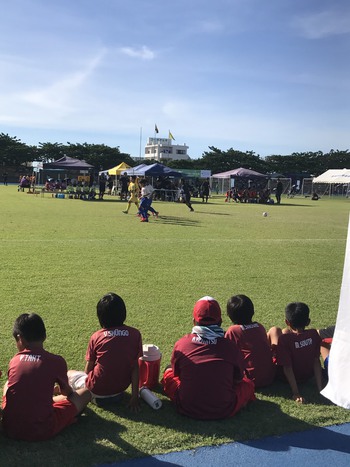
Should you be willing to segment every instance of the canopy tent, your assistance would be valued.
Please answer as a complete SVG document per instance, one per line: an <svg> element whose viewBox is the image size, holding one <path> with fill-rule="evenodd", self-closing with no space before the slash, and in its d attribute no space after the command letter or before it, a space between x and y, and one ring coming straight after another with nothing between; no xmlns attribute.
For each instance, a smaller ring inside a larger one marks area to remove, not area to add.
<svg viewBox="0 0 350 467"><path fill-rule="evenodd" d="M326 183L330 184L337 183L346 183L344 184L350 183L350 169L331 169L316 177L313 179L313 183Z"/></svg>
<svg viewBox="0 0 350 467"><path fill-rule="evenodd" d="M248 181L249 180L256 181L266 179L267 181L268 176L252 170L240 167L242 168L239 168L228 171L215 174L212 175L212 179L217 179L221 180L221 192L224 193L231 188L231 179L240 179ZM219 188L219 183L217 183L217 184Z"/></svg>
<svg viewBox="0 0 350 467"><path fill-rule="evenodd" d="M130 167L130 168L126 170L127 175L133 175L137 173L137 172L145 167L150 167L146 164L142 163L134 167Z"/></svg>
<svg viewBox="0 0 350 467"><path fill-rule="evenodd" d="M325 172L312 180L312 191L322 191L325 195L327 192L329 195L336 194L343 194L348 195L349 190L350 178L350 169L330 169ZM314 186L316 184L318 184L318 190L316 190Z"/></svg>
<svg viewBox="0 0 350 467"><path fill-rule="evenodd" d="M133 171L132 175L141 176L146 176L153 177L162 176L181 177L182 173L173 169L163 165L163 164L156 163L151 165L146 165L135 170L136 168L133 169Z"/></svg>
<svg viewBox="0 0 350 467"><path fill-rule="evenodd" d="M43 164L43 170L89 170L94 169L94 166L87 163L86 161L73 158L67 156L63 156L63 157L53 162Z"/></svg>
<svg viewBox="0 0 350 467"><path fill-rule="evenodd" d="M249 169L243 168L239 168L232 170L215 174L212 175L213 178L223 178L240 177L250 179L263 178L267 178L267 176L258 172Z"/></svg>
<svg viewBox="0 0 350 467"><path fill-rule="evenodd" d="M126 170L130 168L130 165L126 164L125 162L121 162L120 164L112 168L107 170L108 174L111 175L120 175L120 174L125 172Z"/></svg>

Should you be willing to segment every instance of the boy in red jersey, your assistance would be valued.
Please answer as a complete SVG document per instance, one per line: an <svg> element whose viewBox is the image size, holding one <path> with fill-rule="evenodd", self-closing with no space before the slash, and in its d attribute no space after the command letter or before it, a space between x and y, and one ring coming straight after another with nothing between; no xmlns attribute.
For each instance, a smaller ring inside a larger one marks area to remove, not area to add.
<svg viewBox="0 0 350 467"><path fill-rule="evenodd" d="M240 364L242 359L235 343L224 338L224 333L221 327L221 310L219 304L214 298L206 296L196 302L193 312L193 322L194 326L191 333L184 336L174 346L171 359L171 368L167 368L164 373L162 382L165 393L175 404L177 409L180 413L196 419L219 419L233 416L250 401L255 400L254 389L254 383L243 376Z"/></svg>
<svg viewBox="0 0 350 467"><path fill-rule="evenodd" d="M132 384L132 395L129 405L132 411L139 411L139 399L138 394L139 374L138 359L142 354L142 340L140 332L135 328L124 325L126 317L126 308L123 299L114 293L108 293L100 299L97 305L97 316L102 329L96 332L91 336L86 353L86 363L84 372L73 370L68 371L69 382L75 389L87 387L91 392L93 399L98 405L111 399L118 400L125 390Z"/></svg>
<svg viewBox="0 0 350 467"><path fill-rule="evenodd" d="M285 312L286 323L288 327L282 330L277 327L271 328L268 333L271 345L275 347L276 351L276 361L278 366L283 370L282 377L287 380L292 391L292 398L299 403L305 403L305 399L301 395L299 391L298 384L308 380L314 375L318 391L322 391L322 373L320 361L320 349L321 339L316 329L304 329L310 324L309 313L309 308L305 303L299 302L294 302L287 305Z"/></svg>
<svg viewBox="0 0 350 467"><path fill-rule="evenodd" d="M225 337L235 342L242 353L244 360L244 366L247 377L253 381L256 387L261 387L266 386L272 383L275 377L276 371L276 367L273 362L271 348L265 328L256 321L252 322L252 318L254 314L254 306L250 298L244 295L237 295L232 297L228 300L227 307L227 314L233 323L226 332Z"/></svg>
<svg viewBox="0 0 350 467"><path fill-rule="evenodd" d="M5 434L11 438L29 441L39 441L51 438L76 420L77 415L82 411L91 399L90 393L86 388L74 392L68 383L67 374L67 366L65 360L60 356L52 354L44 350L43 343L46 338L45 326L41 317L36 314L21 314L15 322L13 332L19 352L10 361L8 373L8 380L5 385L3 399L3 416L2 423ZM55 383L59 385L61 396L53 397Z"/></svg>

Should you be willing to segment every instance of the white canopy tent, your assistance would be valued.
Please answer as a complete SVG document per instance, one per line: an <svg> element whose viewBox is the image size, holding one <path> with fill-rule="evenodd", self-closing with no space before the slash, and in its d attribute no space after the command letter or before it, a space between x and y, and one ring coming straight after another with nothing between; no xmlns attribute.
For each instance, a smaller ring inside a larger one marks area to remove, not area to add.
<svg viewBox="0 0 350 467"><path fill-rule="evenodd" d="M313 191L317 191L314 185L317 184L323 193L334 194L348 194L350 181L350 169L330 169L325 172L317 177L314 178L312 182L313 186Z"/></svg>

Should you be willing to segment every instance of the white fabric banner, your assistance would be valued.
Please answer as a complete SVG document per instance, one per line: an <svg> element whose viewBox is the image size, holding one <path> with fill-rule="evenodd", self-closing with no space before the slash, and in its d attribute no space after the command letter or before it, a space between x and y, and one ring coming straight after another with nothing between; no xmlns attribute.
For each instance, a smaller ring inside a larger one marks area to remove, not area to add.
<svg viewBox="0 0 350 467"><path fill-rule="evenodd" d="M328 369L329 379L327 386L320 393L337 405L350 410L350 372L349 368L350 356L350 287L350 217L349 219L347 241L343 274L336 325L330 352Z"/></svg>

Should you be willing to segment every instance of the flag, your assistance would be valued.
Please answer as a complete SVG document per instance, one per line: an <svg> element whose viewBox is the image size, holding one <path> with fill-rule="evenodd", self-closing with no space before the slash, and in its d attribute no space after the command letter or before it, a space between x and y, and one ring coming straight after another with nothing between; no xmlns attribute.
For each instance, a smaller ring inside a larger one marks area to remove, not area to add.
<svg viewBox="0 0 350 467"><path fill-rule="evenodd" d="M169 134L168 138L175 141L175 139L169 129Z"/></svg>
<svg viewBox="0 0 350 467"><path fill-rule="evenodd" d="M155 133L159 133L159 131L157 126L155 123Z"/></svg>

